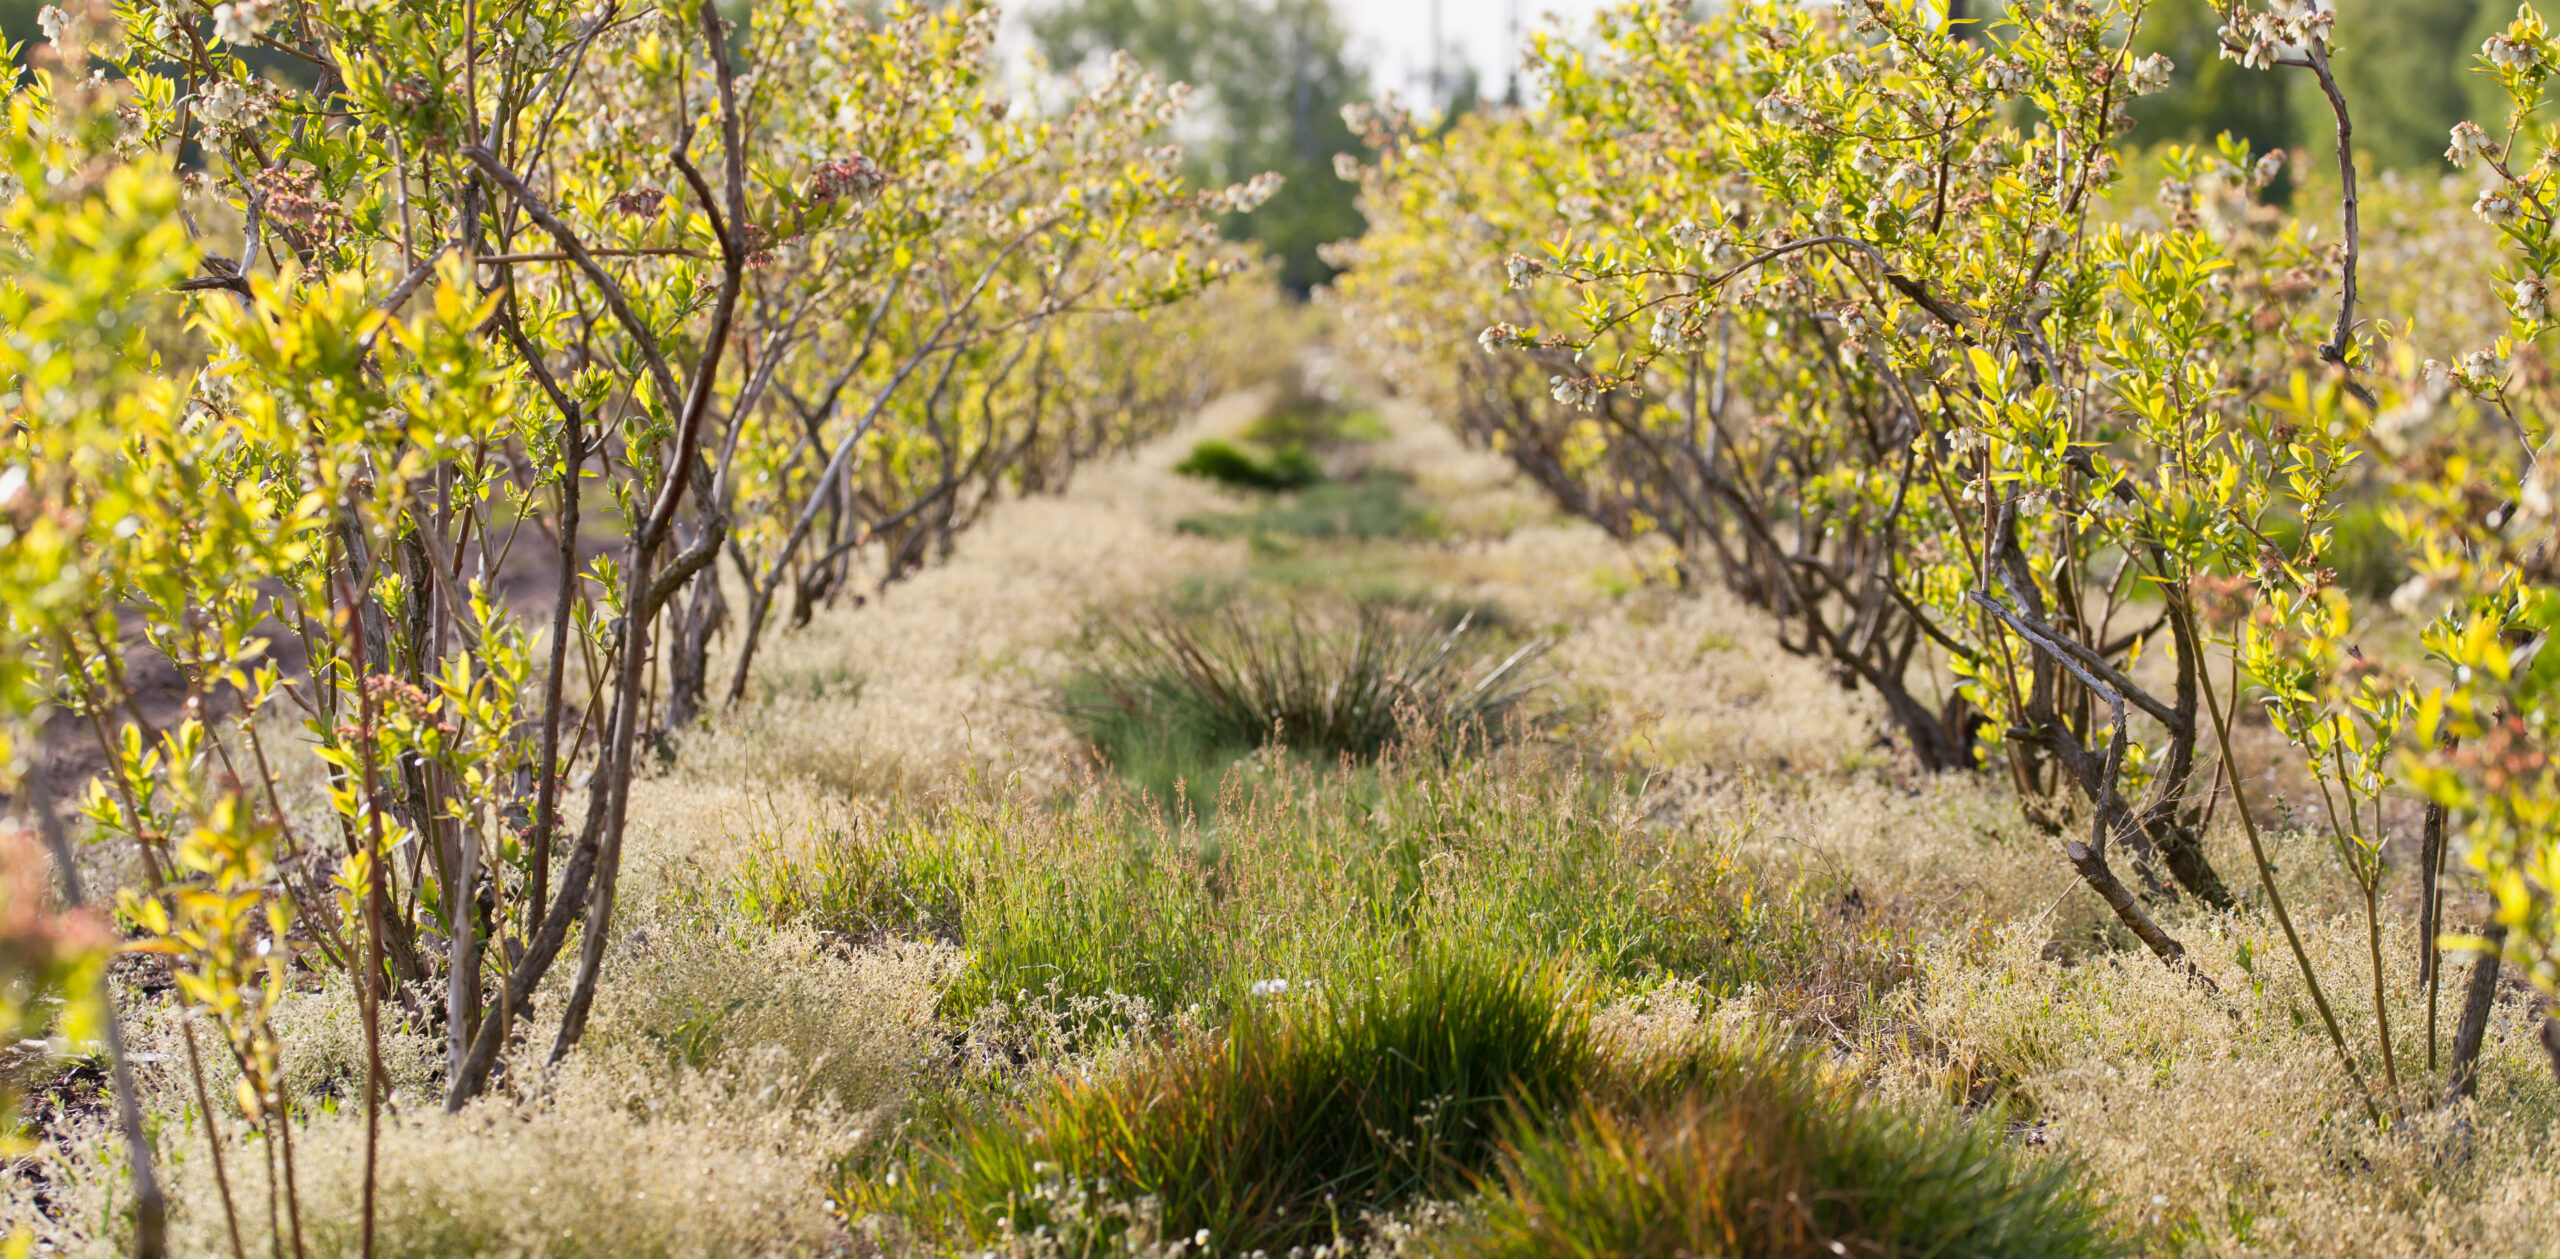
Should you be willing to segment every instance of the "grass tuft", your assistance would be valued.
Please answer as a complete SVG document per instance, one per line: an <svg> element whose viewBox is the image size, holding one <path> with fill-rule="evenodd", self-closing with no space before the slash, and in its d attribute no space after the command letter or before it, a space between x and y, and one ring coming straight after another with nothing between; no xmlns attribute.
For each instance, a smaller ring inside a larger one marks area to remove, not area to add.
<svg viewBox="0 0 2560 1259"><path fill-rule="evenodd" d="M1195 616L1162 615L1101 632L1091 659L1066 685L1061 706L1073 728L1126 776L1168 797L1174 777L1208 788L1228 762L1259 747L1278 746L1324 758L1369 759L1418 732L1466 738L1500 737L1513 729L1538 681L1532 667L1547 645L1539 640L1497 656L1470 617L1445 627L1383 606L1363 605L1346 626L1324 627L1302 612L1260 621L1233 604L1221 611Z"/></svg>
<svg viewBox="0 0 2560 1259"><path fill-rule="evenodd" d="M1805 1256L1970 1256L1985 1259L2080 1259L2124 1253L2102 1227L2100 1209L2074 1164L2012 1149L1994 1126L1877 1104L1807 1060L1719 1049L1710 1044L1637 1092L1651 1102L1629 1107L1587 1106L1571 1121L1525 1138L1505 1160L1501 1187L1462 1231L1438 1240L1433 1252L1454 1259L1692 1255Z"/></svg>
<svg viewBox="0 0 2560 1259"><path fill-rule="evenodd" d="M1543 976L1446 955L1372 985L1345 978L1337 988L1264 997L1214 1041L1174 1047L1100 1083L1059 1082L1014 1118L960 1122L947 1142L907 1170L847 1188L854 1210L892 1210L944 1242L1012 1247L1025 1237L1042 1236L1066 1254L1104 1253L1129 1244L1135 1226L1177 1239L1209 1234L1204 1249L1229 1254L1329 1241L1361 1212L1461 1189L1493 1164L1505 1129L1520 1114L1552 1112L1577 1097L1596 1054L1587 1017Z"/></svg>
<svg viewBox="0 0 2560 1259"><path fill-rule="evenodd" d="M1213 481L1230 488L1270 492L1300 489L1323 480L1323 469L1300 445L1281 445L1266 456L1259 456L1237 444L1215 439L1200 441L1173 470L1180 475Z"/></svg>

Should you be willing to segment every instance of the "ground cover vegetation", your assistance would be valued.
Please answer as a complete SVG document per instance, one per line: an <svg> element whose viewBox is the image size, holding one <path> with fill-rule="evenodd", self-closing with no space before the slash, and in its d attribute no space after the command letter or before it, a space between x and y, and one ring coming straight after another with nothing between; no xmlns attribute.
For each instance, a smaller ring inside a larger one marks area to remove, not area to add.
<svg viewBox="0 0 2560 1259"><path fill-rule="evenodd" d="M2180 92L2197 12L2111 5L1631 7L1534 48L1531 104L1440 118L1351 110L1366 157L1337 163L1368 224L1314 311L1281 309L1240 243L1273 180L1196 164L1171 143L1183 95L1085 41L1123 26L1188 48L1212 16L1180 5L1070 6L1043 34L1086 75L1001 95L990 11L964 8L280 4L53 8L8 115L0 200L0 608L0 1023L22 1032L0 1073L25 1115L0 1174L0 1242L57 1254L2539 1254L2560 1196L2560 910L2552 904L2547 432L2553 38L2529 9L2494 28L2475 69L2504 114L2452 129L2447 157L2487 188L2377 173L2358 156L2354 17L2312 4L2200 10L2219 91L2274 77L2317 154L2141 143L2145 104ZM1322 62L1340 42L1316 5L1280 7Z"/></svg>

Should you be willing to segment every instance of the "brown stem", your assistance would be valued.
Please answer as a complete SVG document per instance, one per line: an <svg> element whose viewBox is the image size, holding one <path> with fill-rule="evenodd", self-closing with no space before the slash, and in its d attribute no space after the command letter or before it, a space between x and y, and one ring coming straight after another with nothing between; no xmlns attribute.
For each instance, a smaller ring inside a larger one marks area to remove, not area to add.
<svg viewBox="0 0 2560 1259"><path fill-rule="evenodd" d="M374 695L368 674L369 627L356 593L371 582L351 583L343 610L353 661L359 713L359 750L363 796L367 815L367 849L365 902L367 963L360 990L367 1051L365 1140L359 1253L367 1259L375 1254L380 1109L387 1082L381 1054L380 1011L383 979L384 867L386 857L381 819L384 803L381 796L375 742L376 716Z"/></svg>
<svg viewBox="0 0 2560 1259"><path fill-rule="evenodd" d="M2473 1094L2476 1088L2478 1060L2484 1045L2487 1026L2492 1011L2502 967L2502 946L2508 928L2493 919L2484 926L2481 934L2488 947L2476 958L2466 986L2463 1006L2457 1025L2448 1071L2448 1082L2443 1104L2448 1109Z"/></svg>
<svg viewBox="0 0 2560 1259"><path fill-rule="evenodd" d="M246 1259L234 1199L227 1172L220 1126L205 1079L198 1042L193 1032L192 1019L182 1013L179 1021L187 1056L190 1074L200 1111L204 1117L213 1170L222 1204L233 1259Z"/></svg>
<svg viewBox="0 0 2560 1259"><path fill-rule="evenodd" d="M560 569L544 693L540 772L537 781L530 878L524 933L532 936L548 899L552 850L557 824L558 793L563 770L558 757L564 702L566 653L577 592L580 479L585 450L581 407L563 392L521 330L511 308L500 324L562 418L561 444L564 473L560 489Z"/></svg>
<svg viewBox="0 0 2560 1259"><path fill-rule="evenodd" d="M2339 315L2330 341L2320 348L2321 357L2330 362L2346 364L2355 322L2360 250L2359 202L2352 142L2352 127L2347 105L2329 65L2328 49L2315 41L2308 50L2308 66L2316 76L2336 121L2336 155L2341 181L2344 245Z"/></svg>
<svg viewBox="0 0 2560 1259"><path fill-rule="evenodd" d="M2364 890L2372 984L2372 996L2377 1024L2377 1036L2383 1059L2386 1092L2392 1097L2395 1113L2400 1113L2402 1105L2396 1067L2396 1054L2392 1041L2383 971L2382 937L2375 886L2368 884Z"/></svg>
<svg viewBox="0 0 2560 1259"><path fill-rule="evenodd" d="M280 1152L284 1175L284 1199L294 1259L307 1259L301 1219L299 1214L298 1179L295 1167L292 1134L292 1119L281 1082L275 1082L273 1100L269 1111L272 1133Z"/></svg>
<svg viewBox="0 0 2560 1259"><path fill-rule="evenodd" d="M2441 981L2442 951L2437 940L2441 934L2442 891L2441 880L2446 834L2446 814L2443 806L2432 802L2426 807L2422 829L2421 868L2422 879L2419 932L2420 976L2427 995L2427 1065L2430 1073L2438 1067L2438 1010Z"/></svg>
<svg viewBox="0 0 2560 1259"><path fill-rule="evenodd" d="M2227 776L2232 791L2234 810L2242 822L2259 879L2334 1048L2355 1086L2370 1121L2379 1126L2382 1118L2345 1039L2274 880L2273 870L2251 812L2245 801L2243 780L2228 739L2229 719L2220 708L2209 670L2199 670L2208 715L2214 728L2221 757L2230 770ZM2236 716L2238 662L2235 654L2233 662Z"/></svg>
<svg viewBox="0 0 2560 1259"><path fill-rule="evenodd" d="M135 1197L135 1254L138 1259L162 1259L166 1254L166 1201L155 1171L154 1152L144 1123L128 1055L124 1045L111 981L102 967L97 990L119 1123L126 1145ZM55 811L39 741L34 761L25 778L28 807L55 862L66 907L76 911L87 903L66 831Z"/></svg>

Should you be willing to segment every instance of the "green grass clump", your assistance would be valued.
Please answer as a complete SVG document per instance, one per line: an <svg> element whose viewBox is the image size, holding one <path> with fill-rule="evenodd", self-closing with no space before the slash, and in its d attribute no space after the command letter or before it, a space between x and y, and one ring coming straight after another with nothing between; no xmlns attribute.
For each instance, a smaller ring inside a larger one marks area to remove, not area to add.
<svg viewBox="0 0 2560 1259"><path fill-rule="evenodd" d="M1167 799L1177 776L1207 796L1227 763L1255 748L1276 745L1320 758L1371 758L1419 731L1438 737L1499 737L1509 732L1538 682L1531 667L1546 645L1536 641L1499 654L1469 618L1446 627L1378 605L1362 605L1344 624L1324 625L1304 613L1260 620L1233 603L1220 611L1190 616L1164 614L1101 631L1087 661L1065 686L1060 705L1072 726L1121 773Z"/></svg>
<svg viewBox="0 0 2560 1259"><path fill-rule="evenodd" d="M1237 444L1215 439L1200 441L1173 470L1180 475L1210 480L1235 489L1271 492L1299 489L1323 480L1323 469L1300 445L1281 445L1262 457Z"/></svg>
<svg viewBox="0 0 2560 1259"><path fill-rule="evenodd" d="M1175 1046L1110 1079L1056 1084L1015 1117L960 1123L946 1141L895 1176L849 1184L845 1195L856 1210L891 1211L944 1242L1005 1245L1034 1234L1054 1240L1063 1254L1102 1253L1129 1244L1131 1229L1186 1240L1206 1231L1210 1253L1238 1253L1328 1241L1363 1211L1462 1188L1493 1164L1505 1129L1518 1115L1550 1113L1581 1094L1595 1055L1587 1018L1543 977L1458 956L1432 958L1378 981L1347 974L1326 988L1266 997L1212 1041Z"/></svg>
<svg viewBox="0 0 2560 1259"><path fill-rule="evenodd" d="M2012 1149L1994 1126L1871 1103L1850 1085L1801 1060L1707 1048L1646 1089L1645 1105L1588 1106L1573 1120L1525 1137L1505 1161L1501 1187L1468 1227L1432 1247L1448 1259L1647 1256L1964 1256L1982 1259L2081 1259L2125 1253L2103 1229L2097 1204L2073 1164Z"/></svg>
<svg viewBox="0 0 2560 1259"><path fill-rule="evenodd" d="M1392 471L1372 469L1353 479L1316 484L1244 512L1208 514L1184 518L1176 526L1178 532L1212 538L1247 538L1259 544L1277 545L1279 539L1372 541L1393 538L1423 538L1437 532L1436 514L1408 500L1405 479Z"/></svg>

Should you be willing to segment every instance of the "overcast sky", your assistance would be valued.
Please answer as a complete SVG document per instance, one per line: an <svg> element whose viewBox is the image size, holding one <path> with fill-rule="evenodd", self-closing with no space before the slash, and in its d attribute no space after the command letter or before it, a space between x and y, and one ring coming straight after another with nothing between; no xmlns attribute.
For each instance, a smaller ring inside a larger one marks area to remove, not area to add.
<svg viewBox="0 0 2560 1259"><path fill-rule="evenodd" d="M1517 39L1538 28L1548 14L1577 29L1607 0L1438 0L1440 34L1451 59L1443 67L1453 77L1461 64L1475 66L1485 95L1501 96L1516 60ZM1430 82L1434 0L1332 0L1352 35L1356 57L1369 69L1374 89L1395 92L1409 104L1424 105ZM1007 6L1004 45L1007 60L1017 60L1030 44L1021 24L1023 14L1044 6L1047 0L1017 0Z"/></svg>
<svg viewBox="0 0 2560 1259"><path fill-rule="evenodd" d="M1445 68L1453 75L1460 61L1475 66L1485 95L1501 95L1516 59L1517 38L1545 23L1541 15L1551 14L1578 28L1601 6L1600 0L1437 0L1442 41L1454 56ZM1352 29L1377 89L1394 91L1419 105L1428 91L1431 63L1433 0L1336 0L1336 7Z"/></svg>

